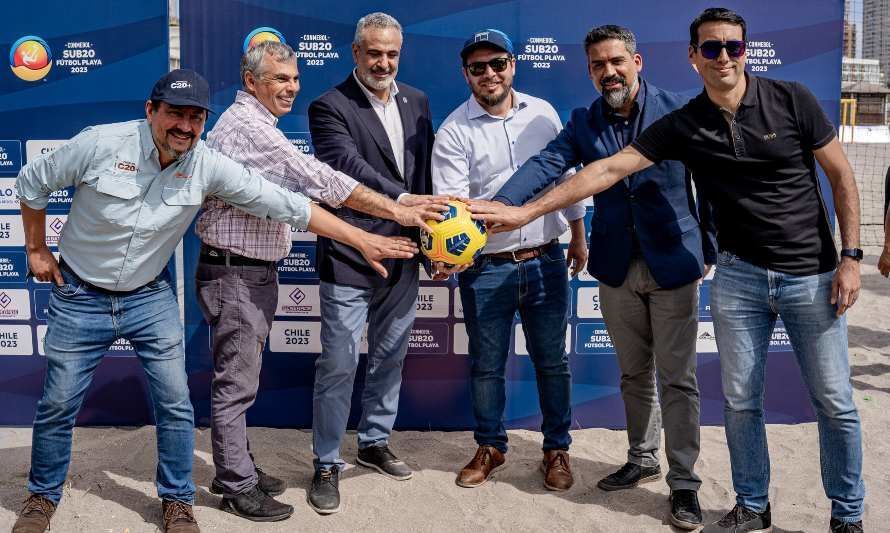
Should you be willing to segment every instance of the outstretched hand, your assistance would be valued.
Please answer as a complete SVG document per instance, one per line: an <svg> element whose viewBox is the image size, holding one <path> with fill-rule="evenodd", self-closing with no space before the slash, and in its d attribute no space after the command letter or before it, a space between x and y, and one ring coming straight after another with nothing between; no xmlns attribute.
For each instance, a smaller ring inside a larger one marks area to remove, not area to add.
<svg viewBox="0 0 890 533"><path fill-rule="evenodd" d="M406 237L388 237L367 233L360 242L358 249L370 266L384 278L388 278L388 273L381 261L386 258L405 259L410 259L419 251L415 242Z"/></svg>
<svg viewBox="0 0 890 533"><path fill-rule="evenodd" d="M494 201L474 199L468 201L468 208L471 213L474 220L483 220L486 224L490 232L494 234L511 231L519 228L527 224L531 220L525 207L508 206L502 203Z"/></svg>
<svg viewBox="0 0 890 533"><path fill-rule="evenodd" d="M399 203L399 211L397 214L396 220L400 225L408 227L409 226L419 227L425 231L432 232L432 229L427 225L426 221L431 220L444 220L444 213L449 209L447 196L420 195L408 194L403 196Z"/></svg>

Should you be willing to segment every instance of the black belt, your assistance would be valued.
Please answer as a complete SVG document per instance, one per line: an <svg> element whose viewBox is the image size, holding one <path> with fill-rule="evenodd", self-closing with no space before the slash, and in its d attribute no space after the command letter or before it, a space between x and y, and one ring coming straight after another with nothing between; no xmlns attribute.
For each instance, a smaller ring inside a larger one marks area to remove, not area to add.
<svg viewBox="0 0 890 533"><path fill-rule="evenodd" d="M124 295L132 293L142 289L146 285L127 291L115 291L94 285L84 280L75 272L70 267L65 261L63 257L60 255L58 261L59 267L75 277L83 286L91 291L111 295ZM167 269L166 265L159 275L153 280L145 284L147 285L153 282L167 273Z"/></svg>
<svg viewBox="0 0 890 533"><path fill-rule="evenodd" d="M276 261L267 261L243 256L202 243L200 251L200 261L207 264L231 266L258 266L269 267L275 265Z"/></svg>
<svg viewBox="0 0 890 533"><path fill-rule="evenodd" d="M493 258L509 260L516 262L522 262L539 257L546 254L551 246L558 244L558 239L554 239L547 243L536 247L535 247L495 253L484 255L490 258Z"/></svg>

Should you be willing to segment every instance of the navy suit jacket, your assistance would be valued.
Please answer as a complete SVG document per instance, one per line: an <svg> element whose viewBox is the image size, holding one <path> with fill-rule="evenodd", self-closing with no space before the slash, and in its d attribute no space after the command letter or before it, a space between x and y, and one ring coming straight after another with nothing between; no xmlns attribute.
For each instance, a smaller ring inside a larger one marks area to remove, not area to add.
<svg viewBox="0 0 890 533"><path fill-rule="evenodd" d="M624 282L632 256L632 231L636 232L643 256L656 282L663 288L674 288L690 283L703 275L703 263L713 264L716 257L716 246L712 229L703 233L700 228L703 218L707 229L712 227L709 206L701 201L697 211L690 176L681 162L663 161L625 179L593 197L594 205L590 241L588 271L601 282L616 288ZM565 129L540 153L527 161L496 194L494 199L512 205L522 205L555 180L568 168L602 159L620 151L615 134L606 117L604 98L599 98L588 108L575 109ZM666 114L681 107L688 101L687 97L646 84L641 120L641 131Z"/></svg>
<svg viewBox="0 0 890 533"><path fill-rule="evenodd" d="M311 135L316 157L336 169L352 177L366 186L395 200L402 193L431 194L431 154L434 137L428 99L424 93L403 83L398 83L399 93L395 96L404 132L404 176L399 172L389 140L382 124L351 72L347 79L311 103L308 112ZM357 250L327 238L319 237L317 247L317 266L320 279L327 282L367 288L392 285L418 267L418 259L400 260L389 259L383 261L390 278L384 279L371 268ZM382 219L342 206L336 209L323 206L344 221L372 233L389 236L405 235L418 239L416 228L403 228L396 222Z"/></svg>

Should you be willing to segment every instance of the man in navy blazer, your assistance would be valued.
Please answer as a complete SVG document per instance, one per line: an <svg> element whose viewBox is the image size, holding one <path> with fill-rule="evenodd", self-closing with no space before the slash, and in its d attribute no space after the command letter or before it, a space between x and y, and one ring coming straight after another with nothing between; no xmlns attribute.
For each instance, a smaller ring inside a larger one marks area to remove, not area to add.
<svg viewBox="0 0 890 533"><path fill-rule="evenodd" d="M414 318L418 283L418 259L383 261L390 276L382 279L357 252L332 240L319 237L317 260L320 282L322 354L317 361L313 401L313 441L315 473L307 499L313 509L325 515L339 511L338 473L344 464L339 453L341 439L346 430L363 328L368 323L368 361L358 431L358 463L398 480L412 478L412 470L389 450L388 441L397 413L403 363ZM402 41L401 27L395 19L385 13L372 13L359 20L352 48L356 67L346 80L310 104L309 123L317 158L366 186L408 205L432 201L430 159L434 136L427 97L420 91L395 80ZM415 230L341 206L330 211L357 227L377 235L417 235Z"/></svg>
<svg viewBox="0 0 890 533"><path fill-rule="evenodd" d="M699 395L695 372L699 281L716 258L713 236L701 230L689 174L680 162L664 161L629 177L594 197L588 271L600 281L599 296L604 319L617 352L628 427L629 451L626 465L597 483L602 490L626 489L661 476L658 458L662 417L665 430L672 506L671 519L676 526L690 530L702 525L697 493L701 479L693 472L699 449ZM616 25L593 28L585 39L589 76L602 95L587 109L575 109L565 128L542 152L526 162L492 199L511 205L521 205L558 178L568 168L605 158L620 151L651 123L686 103L689 98L660 89L638 77L643 64L632 32ZM654 372L662 385L660 410Z"/></svg>

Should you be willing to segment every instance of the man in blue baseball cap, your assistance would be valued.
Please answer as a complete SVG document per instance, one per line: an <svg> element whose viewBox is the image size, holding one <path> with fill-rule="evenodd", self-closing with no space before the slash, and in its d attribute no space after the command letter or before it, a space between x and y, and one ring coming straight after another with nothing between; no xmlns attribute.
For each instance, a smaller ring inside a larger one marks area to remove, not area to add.
<svg viewBox="0 0 890 533"><path fill-rule="evenodd" d="M191 476L194 439L193 412L189 396L179 309L166 264L206 197L212 195L258 217L275 219L343 242L357 249L373 267L382 269L382 258L411 258L418 249L409 239L368 234L338 219L303 196L266 181L261 175L206 147L200 139L210 106L208 82L191 70L177 70L160 77L145 104L146 119L88 127L56 151L29 162L18 175L16 187L21 206L29 268L37 280L52 283L45 348L47 373L34 421L28 497L13 529L15 533L44 532L61 498L71 454L73 425L96 368L111 344L120 337L130 342L147 374L157 431L158 464L156 485L162 504L163 530L170 533L193 533L199 530L192 511L195 489ZM52 192L72 186L77 190L59 246L58 262L45 244L45 210Z"/></svg>

